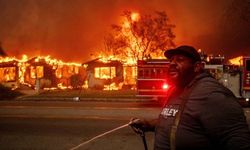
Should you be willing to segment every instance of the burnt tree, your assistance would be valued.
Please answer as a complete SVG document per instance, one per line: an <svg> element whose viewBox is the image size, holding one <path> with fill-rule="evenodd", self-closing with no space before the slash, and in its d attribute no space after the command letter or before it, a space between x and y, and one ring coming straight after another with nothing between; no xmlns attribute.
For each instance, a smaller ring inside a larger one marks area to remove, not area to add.
<svg viewBox="0 0 250 150"><path fill-rule="evenodd" d="M173 32L174 25L170 23L168 16L165 12L156 12L152 15L141 15L128 11L124 11L123 15L123 23L120 25L112 25L110 33L104 38L105 52L109 54L109 55L113 55L122 59L133 58L134 61L151 57L156 57L163 56L163 52L167 49L175 47L174 41L175 36Z"/></svg>

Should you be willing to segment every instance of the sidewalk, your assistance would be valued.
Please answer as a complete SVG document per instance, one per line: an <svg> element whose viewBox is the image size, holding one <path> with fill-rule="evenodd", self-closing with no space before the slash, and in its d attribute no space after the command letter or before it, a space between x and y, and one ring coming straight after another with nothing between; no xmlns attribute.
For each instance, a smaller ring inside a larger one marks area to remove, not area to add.
<svg viewBox="0 0 250 150"><path fill-rule="evenodd" d="M83 97L30 97L26 96L28 97L20 97L14 100L23 101L103 101L101 102L109 101L113 102L117 101L122 102L156 102L157 100L158 99L152 98L110 98L112 97L107 98L103 97L104 98L92 97L87 97L89 98Z"/></svg>
<svg viewBox="0 0 250 150"><path fill-rule="evenodd" d="M158 98L146 97L140 97L136 96L136 91L86 91L79 91L70 90L66 91L54 91L50 92L46 91L39 94L33 91L25 91L25 95L19 97L14 100L21 101L97 101L106 102L106 101L115 102L156 102Z"/></svg>

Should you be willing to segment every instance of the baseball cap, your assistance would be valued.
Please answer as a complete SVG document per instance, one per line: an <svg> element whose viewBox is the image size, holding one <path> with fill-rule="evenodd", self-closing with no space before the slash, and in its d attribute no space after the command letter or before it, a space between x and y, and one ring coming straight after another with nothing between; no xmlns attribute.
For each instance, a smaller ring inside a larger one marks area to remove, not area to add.
<svg viewBox="0 0 250 150"><path fill-rule="evenodd" d="M184 46L180 46L174 49L170 49L165 51L164 53L165 57L167 57L169 59L173 56L179 54L184 55L190 58L194 61L201 61L201 59L200 55L194 47L186 45L182 45Z"/></svg>

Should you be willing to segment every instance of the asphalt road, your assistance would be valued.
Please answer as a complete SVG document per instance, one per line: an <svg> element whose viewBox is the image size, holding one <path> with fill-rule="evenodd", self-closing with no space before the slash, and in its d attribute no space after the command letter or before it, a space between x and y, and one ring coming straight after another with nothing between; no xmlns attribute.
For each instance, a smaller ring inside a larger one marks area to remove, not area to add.
<svg viewBox="0 0 250 150"><path fill-rule="evenodd" d="M57 150L65 149L69 149L100 134L120 126L128 123L131 117L156 118L160 109L158 105L150 102L139 103L135 102L60 102L54 101L50 102L36 101L38 102L28 101L0 101L0 149L36 149L40 150L49 149ZM115 149L120 150L136 149L137 150L144 149L141 137L135 134L130 127L126 127L119 130L81 147L78 149L95 150L111 150ZM153 146L153 133L149 133L147 136L148 145L151 150Z"/></svg>
<svg viewBox="0 0 250 150"><path fill-rule="evenodd" d="M10 102L4 101L0 101L0 150L17 149L33 149L37 150L52 149L54 150L69 149L100 134L128 123L131 117L156 118L161 108L157 104L151 103L117 102L55 102L57 101L49 102L40 102L24 101L26 102L14 101ZM144 150L141 138L132 131L128 126L98 139L79 148L85 150L140 150ZM149 147L151 150L153 146L153 132L146 135ZM250 125L250 108L244 108L247 119Z"/></svg>
<svg viewBox="0 0 250 150"><path fill-rule="evenodd" d="M34 118L73 118L77 119L82 118L107 118L122 119L129 120L130 118L135 116L139 117L156 118L161 108L156 103L148 102L60 102L54 101L50 102L46 102L41 101L37 102L31 101L13 101L9 102L5 101L0 103L0 117L11 117Z"/></svg>
<svg viewBox="0 0 250 150"><path fill-rule="evenodd" d="M68 150L78 145L83 142L88 140L97 135L127 123L126 120L95 119L56 119L24 118L0 118L0 149L3 150L13 149L17 150L22 149L45 150L49 149L54 150ZM80 147L79 150L140 150L144 149L142 141L140 137L134 133L130 127L126 127L114 132L109 134L94 141ZM152 149L153 143L153 134L151 133L146 135L148 143L149 148Z"/></svg>

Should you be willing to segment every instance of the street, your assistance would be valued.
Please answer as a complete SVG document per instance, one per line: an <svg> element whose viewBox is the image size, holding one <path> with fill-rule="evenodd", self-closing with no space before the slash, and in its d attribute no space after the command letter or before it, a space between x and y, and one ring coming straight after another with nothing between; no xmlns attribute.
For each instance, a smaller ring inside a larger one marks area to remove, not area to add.
<svg viewBox="0 0 250 150"><path fill-rule="evenodd" d="M156 118L160 110L160 106L154 102L95 102L83 101L79 102L69 101L50 101L52 102L44 101L4 101L0 103L0 117L11 117L34 118L78 118L76 119L83 118L114 118L119 119L128 120L132 117L139 117Z"/></svg>
<svg viewBox="0 0 250 150"><path fill-rule="evenodd" d="M97 135L127 123L127 120L91 119L49 119L27 118L1 118L0 125L0 150L9 149L31 149L42 150L47 149L56 150L69 149L83 142L88 140ZM85 150L107 150L118 149L123 150L144 149L142 141L140 137L134 133L130 127L126 127L122 129L100 138L90 143L79 148ZM148 143L149 147L152 147L153 139L153 134L147 134Z"/></svg>
<svg viewBox="0 0 250 150"><path fill-rule="evenodd" d="M128 123L131 117L138 117L153 118L157 117L160 109L158 105L154 103L116 102L36 102L28 101L20 102L16 101L10 102L0 102L0 149L60 149L69 149L100 134ZM135 134L130 127L126 127L96 140L86 145L80 147L79 149L98 150L105 150L118 149L122 150L135 149L144 149L141 137ZM146 136L149 148L152 149L153 145L153 133L148 133Z"/></svg>
<svg viewBox="0 0 250 150"><path fill-rule="evenodd" d="M33 149L37 150L48 149L59 150L63 149L68 150L98 135L128 123L131 117L156 118L161 108L156 103L142 102L137 103L133 102L53 102L43 102L41 101L37 102L27 101L23 102L17 101L2 101L0 104L0 150L15 149ZM143 150L144 148L142 140L140 136L135 134L130 127L126 127L119 130L99 138L85 145L83 145L78 149L89 150L111 150L115 149L124 150ZM153 149L153 133L147 133L146 136L149 149ZM250 108L244 108L248 122L250 122Z"/></svg>

